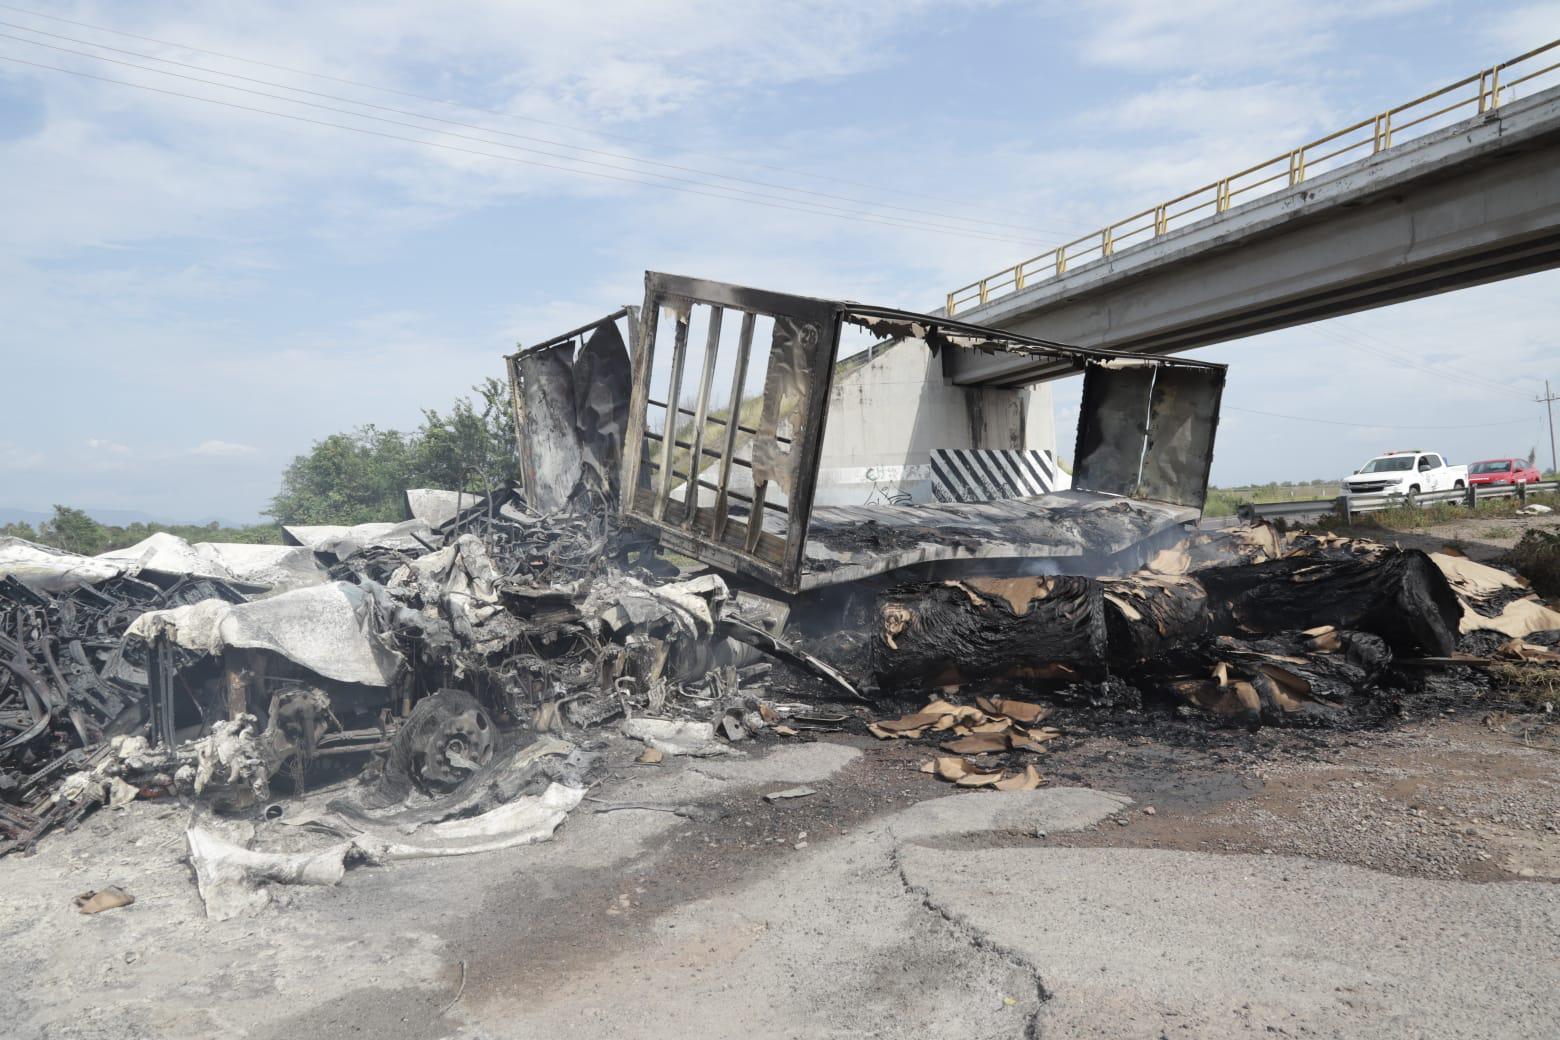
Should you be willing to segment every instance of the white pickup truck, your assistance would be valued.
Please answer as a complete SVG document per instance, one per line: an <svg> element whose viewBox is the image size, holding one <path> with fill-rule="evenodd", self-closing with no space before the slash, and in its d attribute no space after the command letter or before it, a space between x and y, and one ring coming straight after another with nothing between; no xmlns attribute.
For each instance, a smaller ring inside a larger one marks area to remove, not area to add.
<svg viewBox="0 0 1560 1040"><path fill-rule="evenodd" d="M1374 458L1341 483L1344 496L1390 494L1415 495L1422 493L1466 488L1468 480L1467 465L1449 466L1441 454L1416 450L1390 451Z"/></svg>

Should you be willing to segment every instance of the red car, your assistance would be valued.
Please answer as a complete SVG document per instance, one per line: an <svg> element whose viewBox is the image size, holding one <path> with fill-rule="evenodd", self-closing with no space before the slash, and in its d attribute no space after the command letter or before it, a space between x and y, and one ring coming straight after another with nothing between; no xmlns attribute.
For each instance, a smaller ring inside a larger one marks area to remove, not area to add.
<svg viewBox="0 0 1560 1040"><path fill-rule="evenodd" d="M1468 468L1470 485L1523 484L1540 481L1540 473L1535 466L1531 466L1523 459L1506 458L1480 461L1470 464Z"/></svg>

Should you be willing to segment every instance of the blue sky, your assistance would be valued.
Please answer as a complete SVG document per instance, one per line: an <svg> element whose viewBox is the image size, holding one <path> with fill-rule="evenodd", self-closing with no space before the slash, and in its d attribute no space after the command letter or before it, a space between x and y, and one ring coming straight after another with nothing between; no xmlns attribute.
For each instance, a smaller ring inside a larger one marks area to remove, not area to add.
<svg viewBox="0 0 1560 1040"><path fill-rule="evenodd" d="M168 71L427 126L438 125L333 99L359 101L483 126L411 130L1 39L0 55L441 144L573 167L567 172L313 125L0 60L0 342L6 402L0 413L0 506L40 508L59 502L185 518L256 518L289 459L319 437L363 423L405 428L501 368L500 354L638 298L645 268L894 305L929 308L954 286L1560 35L1560 2L1504 7L1418 0L1293 4L1211 0L1044 3L554 3L42 3L15 6L165 42L149 42L0 7L0 34L149 66L157 63L74 40L202 66ZM1198 351L1232 366L1213 477L1218 484L1342 474L1382 448L1426 444L1462 459L1548 448L1532 398L1546 376L1560 383L1560 274L1543 274ZM890 221L944 224L952 233L780 209L585 176L579 164L510 149L537 148L625 168L644 158L704 172L635 167L708 184L710 171L836 196L800 195L728 179L730 188ZM1354 422L1360 386L1391 383L1391 396L1373 399L1372 429L1259 418L1237 408ZM1076 413L1060 388L1057 409L1065 449ZM1439 422L1505 424L1480 430L1396 430ZM456 103L445 105L339 82L346 79ZM1416 357L1432 370L1403 369L1390 354ZM1505 390L1458 377L1471 369Z"/></svg>

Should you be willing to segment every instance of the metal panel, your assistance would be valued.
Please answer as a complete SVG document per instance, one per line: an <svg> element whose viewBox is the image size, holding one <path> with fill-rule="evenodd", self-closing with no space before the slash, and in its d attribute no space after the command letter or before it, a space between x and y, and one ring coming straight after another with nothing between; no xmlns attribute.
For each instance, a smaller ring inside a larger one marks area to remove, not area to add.
<svg viewBox="0 0 1560 1040"><path fill-rule="evenodd" d="M1161 363L1146 361L1091 362L1086 365L1076 444L1073 483L1075 488L1133 497L1138 495L1154 376Z"/></svg>
<svg viewBox="0 0 1560 1040"><path fill-rule="evenodd" d="M701 370L701 377L694 424L691 434L690 463L690 482L696 485L703 463L705 431L707 426L709 402L717 363L723 312L723 308L716 306L710 313L705 352ZM691 529L698 512L695 504L685 508L684 529ZM697 504L697 489L694 487L688 490L689 502Z"/></svg>
<svg viewBox="0 0 1560 1040"><path fill-rule="evenodd" d="M678 405L681 399L681 389L691 317L691 302L677 301L682 305L669 308L675 324L670 380L666 398L667 415L659 462L659 473L652 517L657 521L663 520L675 472L674 463L676 444L676 432L679 414ZM698 459L690 457L689 493L696 498L695 485ZM654 344L652 340L650 357L653 364ZM651 306L647 299L646 307Z"/></svg>
<svg viewBox="0 0 1560 1040"><path fill-rule="evenodd" d="M718 566L751 575L791 591L797 590L816 480L834 357L839 337L841 305L831 302L649 271L634 369L623 485L635 491L622 497L621 515L656 529L662 543ZM695 422L686 441L678 434L689 333L696 307L706 309L711 321L693 417ZM752 428L742 424L743 378L754 363L751 348L755 319L772 319L773 331L764 367L759 419ZM669 373L664 402L651 400L661 321L675 321L669 349ZM737 349L724 357L719 349L720 326L725 310L743 315ZM717 384L724 384L733 404L724 419L708 415L708 401ZM753 480L751 496L731 488L734 466L750 470ZM664 406L666 423L660 434L650 430L649 407ZM705 424L723 424L725 436L709 438L721 447L706 446ZM737 432L746 431L751 441L747 459L737 456ZM716 480L701 479L706 458L719 461ZM715 492L712 506L700 505L701 486ZM679 449L687 450L686 462L679 463Z"/></svg>
<svg viewBox="0 0 1560 1040"><path fill-rule="evenodd" d="M818 506L813 513L802 585L807 590L868 578L904 567L950 562L970 566L979 561L1010 561L996 566L996 573L1098 573L1131 570L1145 561L1121 557L1158 544L1152 539L1196 517L1196 509L1167 503L1127 500L1092 492L1065 490L1041 496L974 504L932 503L907 506Z"/></svg>
<svg viewBox="0 0 1560 1040"><path fill-rule="evenodd" d="M737 347L737 354L732 380L718 481L718 487L712 531L712 537L719 543L724 536L729 514L730 496L729 486L739 430L743 387L746 381L755 326L755 316L744 312Z"/></svg>
<svg viewBox="0 0 1560 1040"><path fill-rule="evenodd" d="M541 513L556 513L565 509L581 474L583 462L576 430L576 418L573 387L573 343L565 343L521 353L517 362L526 427L520 449L528 506Z"/></svg>
<svg viewBox="0 0 1560 1040"><path fill-rule="evenodd" d="M576 425L583 463L595 473L597 486L605 490L614 510L618 500L623 445L632 381L628 349L618 329L617 320L602 322L586 336L574 360L574 393ZM624 308L630 340L636 333L634 326L638 307Z"/></svg>
<svg viewBox="0 0 1560 1040"><path fill-rule="evenodd" d="M546 514L565 509L586 471L594 474L594 483L610 497L616 492L630 387L630 352L637 335L638 308L629 305L591 323L520 350L506 357L522 485L530 507ZM628 348L618 327L621 320L627 333Z"/></svg>
<svg viewBox="0 0 1560 1040"><path fill-rule="evenodd" d="M1138 487L1138 497L1199 507L1205 501L1225 374L1223 369L1186 368L1172 365L1159 368L1154 379L1147 440Z"/></svg>

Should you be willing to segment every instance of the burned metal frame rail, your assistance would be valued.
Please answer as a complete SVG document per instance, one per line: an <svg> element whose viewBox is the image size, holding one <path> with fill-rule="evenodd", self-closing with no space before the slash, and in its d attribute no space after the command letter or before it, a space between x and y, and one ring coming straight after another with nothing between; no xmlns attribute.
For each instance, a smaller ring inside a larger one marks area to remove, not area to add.
<svg viewBox="0 0 1560 1040"><path fill-rule="evenodd" d="M633 391L624 446L620 516L652 529L663 545L729 571L745 574L790 592L799 592L831 388L843 325L854 324L883 339L917 339L934 351L956 347L1070 359L1085 376L1085 408L1080 424L1080 455L1087 463L1074 485L1080 490L1200 507L1205 495L1225 365L1182 359L1145 358L1116 351L1080 348L939 316L848 302L804 297L649 271L633 360ZM757 419L743 413L745 405L759 407ZM750 393L756 374L763 394Z"/></svg>

